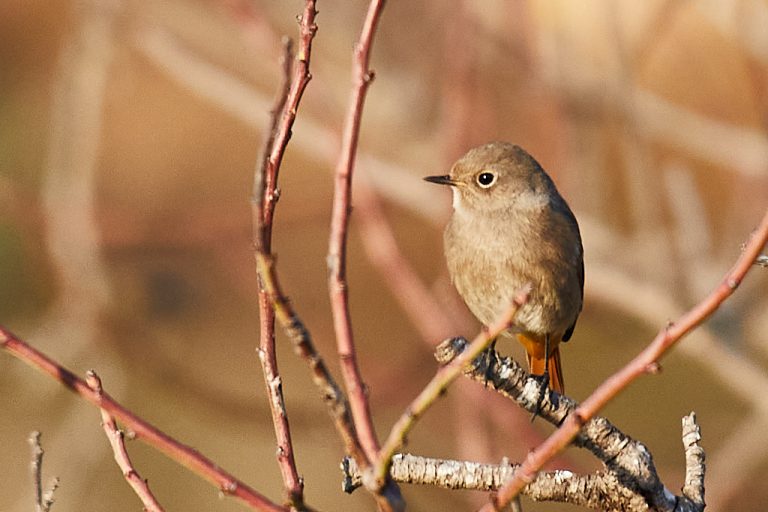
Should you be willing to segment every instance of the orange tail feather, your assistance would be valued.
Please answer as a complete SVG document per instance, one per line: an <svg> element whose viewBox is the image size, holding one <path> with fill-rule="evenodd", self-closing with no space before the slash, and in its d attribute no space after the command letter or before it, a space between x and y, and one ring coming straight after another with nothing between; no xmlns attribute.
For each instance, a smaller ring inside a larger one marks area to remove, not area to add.
<svg viewBox="0 0 768 512"><path fill-rule="evenodd" d="M540 344L523 335L518 335L518 339L526 346L526 354L529 366L530 373L534 375L543 375L545 372L545 360L543 343ZM559 347L555 347L550 354L548 361L549 384L549 388L563 395L564 392L564 384Z"/></svg>

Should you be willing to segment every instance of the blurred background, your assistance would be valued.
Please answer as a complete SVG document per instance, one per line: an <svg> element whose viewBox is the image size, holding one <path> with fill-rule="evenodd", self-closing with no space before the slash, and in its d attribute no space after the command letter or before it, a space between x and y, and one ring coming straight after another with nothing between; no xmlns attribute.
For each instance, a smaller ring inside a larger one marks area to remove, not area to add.
<svg viewBox="0 0 768 512"><path fill-rule="evenodd" d="M441 231L450 211L449 192L421 181L424 175L441 174L472 145L501 139L523 145L549 171L579 218L586 253L586 303L573 339L563 350L567 394L579 400L644 347L656 332L715 287L768 206L768 4L765 0L527 1L494 0L445 2L389 0L375 41L372 64L377 73L365 108L355 190L348 267L353 324L380 437L436 370L431 350L444 336L476 334L478 327L453 293L443 261ZM280 76L281 36L295 37L303 2L226 0L3 0L0 14L0 323L80 375L94 367L112 396L163 430L194 447L278 502L282 495L271 422L255 347L258 341L257 287L251 244L250 189L268 113ZM768 497L768 407L762 394L768 387L768 272L755 268L725 307L663 360L663 373L641 379L603 411L617 426L649 445L666 486L678 493L684 469L679 420L692 409L697 412L707 453L707 502L712 510L763 510ZM274 240L282 284L338 376L325 266L334 161L349 90L351 53L368 2L320 0L309 83L282 170ZM61 478L53 511L140 509L113 460L95 409L6 353L0 356L0 511L30 511L33 501L27 438L31 430L43 431L44 475ZM414 454L490 462L519 461L553 429L473 383L459 381L416 427L406 449ZM280 336L280 366L307 502L321 510L374 510L366 493L342 494L338 466L344 452L305 368ZM137 468L168 510L244 510L241 505L137 441L128 445ZM411 510L470 510L485 499L483 494L403 486ZM548 466L588 473L600 465L575 448ZM524 502L525 510L570 510L573 506ZM506 342L498 348L522 360L520 347Z"/></svg>

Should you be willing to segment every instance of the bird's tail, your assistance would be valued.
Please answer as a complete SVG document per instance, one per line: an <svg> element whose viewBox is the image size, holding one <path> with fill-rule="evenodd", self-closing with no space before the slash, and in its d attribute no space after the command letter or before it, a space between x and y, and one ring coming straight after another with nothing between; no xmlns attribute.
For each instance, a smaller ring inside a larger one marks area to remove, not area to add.
<svg viewBox="0 0 768 512"><path fill-rule="evenodd" d="M518 335L518 339L525 345L527 358L529 366L530 373L534 375L543 375L545 372L545 364L548 364L549 383L549 387L560 394L564 394L564 381L562 371L559 347L555 347L551 352L547 361L544 355L544 350L543 343L535 342L531 340L523 335ZM535 345L541 345L540 347Z"/></svg>

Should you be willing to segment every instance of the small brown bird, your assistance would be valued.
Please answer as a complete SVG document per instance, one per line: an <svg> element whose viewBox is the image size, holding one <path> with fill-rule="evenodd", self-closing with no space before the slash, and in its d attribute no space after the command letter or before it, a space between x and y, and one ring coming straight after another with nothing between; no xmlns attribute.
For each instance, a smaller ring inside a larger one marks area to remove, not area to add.
<svg viewBox="0 0 768 512"><path fill-rule="evenodd" d="M472 313L487 327L510 306L515 295L528 283L532 287L528 301L517 314L510 330L525 347L531 374L543 376L553 390L563 393L564 389L559 343L570 339L582 307L584 278L583 251L578 223L551 179L534 158L518 146L502 142L494 142L473 148L454 164L449 175L425 177L427 181L451 186L453 194L453 214L444 234L445 254L452 281Z"/></svg>

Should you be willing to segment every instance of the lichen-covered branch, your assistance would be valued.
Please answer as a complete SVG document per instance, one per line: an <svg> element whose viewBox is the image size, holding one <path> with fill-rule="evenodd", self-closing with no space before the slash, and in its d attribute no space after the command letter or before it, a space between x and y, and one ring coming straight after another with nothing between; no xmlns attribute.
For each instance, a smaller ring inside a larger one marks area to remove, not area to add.
<svg viewBox="0 0 768 512"><path fill-rule="evenodd" d="M682 438L685 454L686 466L685 481L682 490L682 494L691 504L694 510L703 510L705 504L704 497L705 455L704 451L700 444L701 436L700 428L696 422L696 416L693 411L687 416L683 417L682 422L682 427L683 433Z"/></svg>
<svg viewBox="0 0 768 512"><path fill-rule="evenodd" d="M603 417L595 417L585 423L574 441L575 445L587 449L606 465L607 469L623 482L628 488L637 490L639 494L646 495L648 489L655 489L663 486L658 478L650 451L644 445L625 434ZM536 408L541 384L512 358L499 356L494 350L490 356L484 355L474 360L471 365L465 367L465 375L486 385L531 412L537 411L539 417L556 426L561 424L567 416L575 410L578 404L570 398L548 391ZM468 342L460 337L443 341L436 349L436 358L442 365L450 362L466 350Z"/></svg>
<svg viewBox="0 0 768 512"><path fill-rule="evenodd" d="M28 438L32 453L31 470L34 488L35 506L35 512L49 512L54 502L53 496L59 484L59 477L53 477L47 489L44 492L42 482L42 464L44 453L40 442L41 434L39 431L33 431Z"/></svg>
<svg viewBox="0 0 768 512"><path fill-rule="evenodd" d="M630 512L645 512L654 509L629 470L614 471L606 462L606 470L584 475L575 474L569 471L540 472L521 490L522 494L535 501L546 501L567 503L595 510ZM409 454L395 454L389 467L389 475L395 482L457 489L495 492L513 478L520 465L509 463L506 459L500 464L493 464L422 457ZM682 436L686 458L686 479L681 496L675 496L667 490L670 501L674 503L674 512L701 512L704 507L704 452L699 443L701 438L699 428L695 421L695 413L683 418ZM344 492L352 492L361 485L365 477L353 460L347 457L342 463ZM619 432L615 432L631 443L637 443ZM659 480L654 468L650 468L654 478ZM641 444L637 449L645 449Z"/></svg>
<svg viewBox="0 0 768 512"><path fill-rule="evenodd" d="M596 510L632 512L644 512L650 509L642 495L625 486L612 472L598 472L587 475L578 475L568 471L540 472L533 481L524 488L522 494L535 501L562 502ZM510 479L519 466L503 460L501 464L488 464L475 462L422 457L409 454L397 454L393 457L389 472L392 479L399 483L434 486L451 489L473 490L494 492ZM342 464L344 480L343 489L350 493L362 485L362 475L354 461L347 457Z"/></svg>

